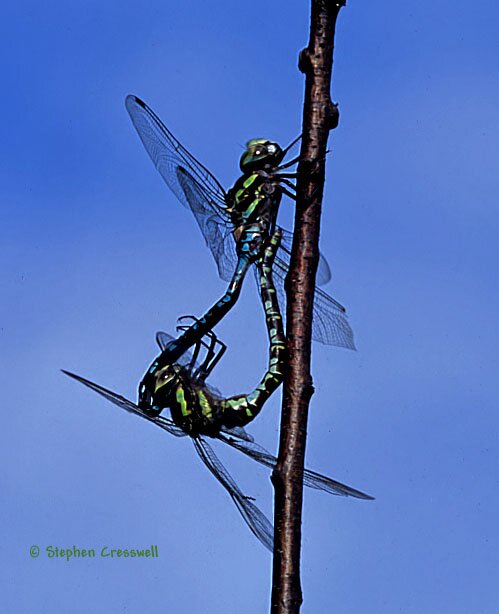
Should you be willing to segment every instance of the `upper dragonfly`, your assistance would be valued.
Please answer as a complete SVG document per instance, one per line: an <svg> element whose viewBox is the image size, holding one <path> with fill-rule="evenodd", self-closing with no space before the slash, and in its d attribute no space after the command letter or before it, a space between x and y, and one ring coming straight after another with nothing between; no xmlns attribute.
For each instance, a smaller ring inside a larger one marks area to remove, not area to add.
<svg viewBox="0 0 499 614"><path fill-rule="evenodd" d="M259 277L259 259L266 243L276 228L277 213L283 194L295 200L295 185L289 180L297 174L282 172L297 162L298 158L281 164L293 143L283 150L277 143L264 139L250 140L240 160L241 175L228 193L213 175L183 147L152 110L138 97L129 94L126 99L126 108L147 152L166 183L183 205L191 210L215 259L220 277L230 283L224 296L172 344L170 359L174 360L217 324L237 301L245 275L252 264L256 265L255 274ZM355 349L352 331L348 323L344 306L317 287L314 298L313 325L313 338L326 344ZM274 263L274 279L283 314L285 298L284 284L289 266L292 233L283 229L280 249ZM321 256L317 278L319 284L330 280L330 272L326 260Z"/></svg>

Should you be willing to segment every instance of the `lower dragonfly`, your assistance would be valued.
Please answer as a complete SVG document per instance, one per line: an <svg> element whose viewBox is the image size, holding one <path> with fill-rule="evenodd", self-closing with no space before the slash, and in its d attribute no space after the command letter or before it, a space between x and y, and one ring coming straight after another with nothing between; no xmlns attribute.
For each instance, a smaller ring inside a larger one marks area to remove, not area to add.
<svg viewBox="0 0 499 614"><path fill-rule="evenodd" d="M217 439L248 456L259 463L271 468L276 465L276 457L254 441L243 427L256 417L269 397L281 383L284 375L284 362L286 347L281 318L272 279L272 264L279 241L278 232L266 248L262 259L260 287L269 338L269 362L267 371L259 384L250 394L227 397L205 382L227 348L211 330L196 341L192 354L188 350L175 363L165 363L164 357L170 355L169 348L176 339L161 331L156 337L161 353L143 378L139 390L139 405L85 378L64 370L65 374L85 385L116 405L155 424L175 437L190 436L199 457L229 494L251 531L268 550L273 550L273 527L261 510L253 503L254 499L244 494L216 455L206 437ZM369 500L373 497L306 468L304 475L304 485L333 494ZM161 415L162 409L170 409L171 419ZM181 325L179 331L185 331L189 326ZM204 356L200 363L198 359L202 351Z"/></svg>
<svg viewBox="0 0 499 614"><path fill-rule="evenodd" d="M298 157L282 165L285 156L297 139L284 149L274 142L266 139L254 139L248 142L240 161L241 176L227 193L218 181L173 135L154 112L138 97L129 94L126 99L126 107L145 148L164 180L182 204L191 210L216 261L220 277L230 282L225 294L170 347L170 360L174 361L200 337L215 326L227 313L238 299L246 273L252 265L256 265L255 275L259 278L258 264L265 244L275 231L279 206L283 195L296 200L294 183L290 180L298 175L285 171L299 161ZM313 338L327 344L354 349L353 333L347 321L344 306L317 287L314 299ZM274 263L275 285L283 308L285 299L284 283L288 271L292 234L283 230L282 244ZM317 278L317 283L324 283L332 277L326 260L321 256Z"/></svg>

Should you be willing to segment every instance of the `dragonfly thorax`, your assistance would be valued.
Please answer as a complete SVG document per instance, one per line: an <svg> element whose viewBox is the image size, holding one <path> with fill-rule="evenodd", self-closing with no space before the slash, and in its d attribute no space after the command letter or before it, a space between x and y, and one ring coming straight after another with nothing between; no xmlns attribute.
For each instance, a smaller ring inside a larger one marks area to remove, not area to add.
<svg viewBox="0 0 499 614"><path fill-rule="evenodd" d="M222 409L220 401L206 385L194 382L190 369L177 363L158 366L158 361L155 361L151 368L143 379L139 388L139 407L146 413L153 416L159 415L165 408L170 411L172 421L187 434L194 437L200 434L216 436L223 424Z"/></svg>
<svg viewBox="0 0 499 614"><path fill-rule="evenodd" d="M139 399L138 404L141 409L147 413L153 415L158 415L164 408L170 408L175 401L175 395L177 387L185 380L188 380L188 376L184 372L185 368L175 363L165 365L160 367L156 359L144 377L139 387Z"/></svg>
<svg viewBox="0 0 499 614"><path fill-rule="evenodd" d="M186 433L193 437L200 435L206 435L214 437L219 433L224 421L220 399L213 395L207 387L203 385L198 385L188 381L179 382L175 390L174 398L172 398L169 406L172 421Z"/></svg>
<svg viewBox="0 0 499 614"><path fill-rule="evenodd" d="M260 169L274 168L278 166L284 157L284 152L280 146L275 142L264 139L253 139L247 142L245 153L241 156L240 163L240 170L245 173Z"/></svg>

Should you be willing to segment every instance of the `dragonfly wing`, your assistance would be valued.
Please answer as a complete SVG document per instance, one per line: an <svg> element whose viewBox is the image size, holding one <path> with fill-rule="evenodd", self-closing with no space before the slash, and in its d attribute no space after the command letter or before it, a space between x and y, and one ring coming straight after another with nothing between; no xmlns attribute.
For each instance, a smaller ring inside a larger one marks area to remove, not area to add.
<svg viewBox="0 0 499 614"><path fill-rule="evenodd" d="M353 332L348 322L345 309L342 305L329 295L319 288L316 288L314 294L313 318L312 327L312 338L320 343L355 350ZM285 281L288 271L288 266L279 256L274 260L273 275L274 283L283 316L286 312L286 302Z"/></svg>
<svg viewBox="0 0 499 614"><path fill-rule="evenodd" d="M153 163L158 170L170 189L175 193L184 206L189 207L189 203L185 201L184 195L179 188L176 173L178 168L188 169L197 182L202 185L204 189L213 201L213 206L219 207L222 217L226 215L224 211L225 205L225 190L212 173L193 156L174 136L154 112L139 98L133 95L127 95L125 102L126 108L143 144Z"/></svg>
<svg viewBox="0 0 499 614"><path fill-rule="evenodd" d="M135 404L124 397L113 392L95 383L80 376L62 369L62 372L96 392L117 406L129 412L156 424L164 430L175 436L180 437L187 435L171 421L160 416L154 417L149 415L144 412Z"/></svg>
<svg viewBox="0 0 499 614"><path fill-rule="evenodd" d="M253 436L248 433L243 427L236 427L238 426L230 428L224 427L221 428L221 431L227 434L248 442L253 442L254 440Z"/></svg>
<svg viewBox="0 0 499 614"><path fill-rule="evenodd" d="M156 114L138 97L129 94L125 102L127 110L143 144L153 163L170 189L174 192L180 202L193 213L218 266L220 277L230 280L235 269L235 248L233 239L230 235L233 227L229 215L226 210L225 191L216 178L195 158L181 144L166 127Z"/></svg>
<svg viewBox="0 0 499 614"><path fill-rule="evenodd" d="M344 496L350 496L366 500L370 500L374 499L373 497L328 477L311 470L304 469L304 485L308 487L327 492L330 494ZM259 463L271 468L275 467L278 459L264 448L255 442L239 441L225 437L223 434L218 437L232 447L240 451Z"/></svg>
<svg viewBox="0 0 499 614"><path fill-rule="evenodd" d="M156 341L162 352L166 351L168 348L168 346L171 342L176 340L173 336L163 331L156 332ZM189 365L192 361L192 353L190 350L186 350L175 362L183 366ZM194 368L199 368L199 364L197 360L192 367Z"/></svg>
<svg viewBox="0 0 499 614"><path fill-rule="evenodd" d="M354 341L353 332L347 319L345 308L328 294L319 288L316 288L314 293L313 322L312 338L322 343L353 350L356 349Z"/></svg>
<svg viewBox="0 0 499 614"><path fill-rule="evenodd" d="M217 265L219 276L226 281L231 281L237 265L236 245L233 237L233 226L231 222L221 218L218 210L213 207L202 185L185 169L179 168L177 172L179 184L182 189L205 239L207 245L211 251Z"/></svg>
<svg viewBox="0 0 499 614"><path fill-rule="evenodd" d="M304 470L304 485L315 489L324 491L334 495L349 496L365 500L374 500L374 497L335 480L311 470Z"/></svg>
<svg viewBox="0 0 499 614"><path fill-rule="evenodd" d="M287 230L281 228L282 233L282 237L279 252L278 251L280 257L285 263L288 268L290 263L292 245L293 237L293 233ZM332 278L330 267L327 260L322 253L319 253L319 261L316 276L316 285L326 285Z"/></svg>
<svg viewBox="0 0 499 614"><path fill-rule="evenodd" d="M222 485L231 497L246 523L252 532L269 551L273 552L273 526L263 513L248 497L244 495L205 439L199 437L193 439L194 446L199 456L209 470Z"/></svg>
<svg viewBox="0 0 499 614"><path fill-rule="evenodd" d="M165 351L166 350L169 343L175 340L175 338L171 335L163 331L158 331L156 334L156 340L157 344L161 350L161 351Z"/></svg>

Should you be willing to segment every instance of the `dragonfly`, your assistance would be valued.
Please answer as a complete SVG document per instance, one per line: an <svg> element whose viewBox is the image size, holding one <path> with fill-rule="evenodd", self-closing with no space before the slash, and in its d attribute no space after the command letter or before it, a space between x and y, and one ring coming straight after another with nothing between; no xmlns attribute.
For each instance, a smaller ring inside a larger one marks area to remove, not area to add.
<svg viewBox="0 0 499 614"><path fill-rule="evenodd" d="M176 339L164 332L157 333L156 337L161 353L147 372L139 388L139 405L120 395L74 373L64 370L65 374L96 392L120 408L149 421L176 437L189 436L201 460L230 496L250 530L269 551L273 550L273 526L251 497L245 495L217 456L207 438L218 440L246 455L260 464L274 468L278 459L257 443L243 427L255 419L269 397L283 381L286 345L281 317L272 278L273 262L280 238L277 230L262 256L260 285L269 341L269 360L267 370L259 384L251 393L226 397L206 381L226 351L226 346L211 330L196 340L192 352L187 350L174 362L165 362L165 357L171 356L170 348ZM304 485L333 494L371 500L371 496L311 470L304 471ZM191 327L182 323L178 328L183 333ZM162 415L164 409L170 409L170 419ZM185 316L179 320L192 319L194 316Z"/></svg>
<svg viewBox="0 0 499 614"><path fill-rule="evenodd" d="M257 281L260 276L258 269L262 250L276 228L278 210L283 195L296 200L294 184L291 180L297 175L285 171L298 162L299 157L282 164L285 156L298 139L283 149L275 142L265 139L249 140L240 160L241 175L227 192L214 175L179 142L154 112L138 96L128 95L125 102L129 115L147 152L163 179L181 203L192 212L217 265L219 276L229 284L225 294L172 344L170 360L175 360L221 320L237 301L247 271L253 264ZM316 288L314 297L313 320L313 338L323 343L355 350L352 330L347 320L345 308L320 288ZM292 233L283 229L281 245L274 263L275 286L284 312L285 298L285 280L288 272L291 252ZM321 255L317 277L318 284L326 283L332 277L326 259Z"/></svg>
<svg viewBox="0 0 499 614"><path fill-rule="evenodd" d="M269 367L262 380L253 393L220 400L220 403L210 401L204 394L197 402L202 411L191 411L185 399L189 392L176 390L176 402L172 404L172 384L176 379L176 372L171 357L177 340L172 340L162 348L162 352L154 361L147 371L139 386L138 403L139 407L149 414L160 414L165 407L170 409L175 423L188 433L206 433L221 424L227 427L236 426L244 426L256 417L269 397L283 381L285 365L286 341L280 309L273 278L273 264L283 235L280 229L276 229L265 248L257 267L260 276L258 283L265 315L267 332L269 340ZM193 329L193 326L180 325L179 330L186 332ZM193 358L195 362L200 349L199 344ZM192 316L186 316L197 324L198 320ZM214 335L213 331L208 331L205 335ZM188 381L192 383L192 378L189 374ZM217 362L221 358L222 354L218 354Z"/></svg>

